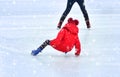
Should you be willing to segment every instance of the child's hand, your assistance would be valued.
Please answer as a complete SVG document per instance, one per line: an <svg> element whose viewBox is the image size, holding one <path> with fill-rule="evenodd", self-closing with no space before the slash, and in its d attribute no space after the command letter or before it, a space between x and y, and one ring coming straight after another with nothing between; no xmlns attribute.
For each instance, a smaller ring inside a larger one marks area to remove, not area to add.
<svg viewBox="0 0 120 77"><path fill-rule="evenodd" d="M78 56L81 54L78 52L76 52L75 55Z"/></svg>

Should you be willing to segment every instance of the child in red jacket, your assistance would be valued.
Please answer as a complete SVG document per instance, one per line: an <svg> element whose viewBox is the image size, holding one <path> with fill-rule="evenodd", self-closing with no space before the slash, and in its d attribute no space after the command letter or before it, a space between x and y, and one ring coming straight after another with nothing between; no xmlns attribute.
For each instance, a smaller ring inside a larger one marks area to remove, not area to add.
<svg viewBox="0 0 120 77"><path fill-rule="evenodd" d="M58 50L65 53L70 52L75 45L76 52L75 53L76 56L80 56L79 55L81 51L81 46L78 35L79 30L77 26L79 23L79 21L75 19L74 21L72 18L69 18L68 21L67 25L66 23L65 25L60 31L55 39L51 40L46 40L40 47L35 50L34 50L30 53L34 56L35 56L40 52L48 45L49 45L56 49L57 50Z"/></svg>

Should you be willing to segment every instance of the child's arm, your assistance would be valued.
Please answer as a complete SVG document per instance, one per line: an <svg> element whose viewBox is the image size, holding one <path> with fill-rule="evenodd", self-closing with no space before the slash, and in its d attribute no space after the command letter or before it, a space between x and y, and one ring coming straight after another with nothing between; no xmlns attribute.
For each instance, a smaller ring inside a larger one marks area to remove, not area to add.
<svg viewBox="0 0 120 77"><path fill-rule="evenodd" d="M79 56L81 51L81 44L79 40L79 38L77 38L75 46L76 51L75 54L77 56Z"/></svg>

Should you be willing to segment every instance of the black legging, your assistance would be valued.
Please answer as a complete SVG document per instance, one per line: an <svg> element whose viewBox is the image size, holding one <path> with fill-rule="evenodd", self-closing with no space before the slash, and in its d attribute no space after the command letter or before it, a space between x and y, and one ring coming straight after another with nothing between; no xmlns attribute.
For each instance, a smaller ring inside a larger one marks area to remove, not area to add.
<svg viewBox="0 0 120 77"><path fill-rule="evenodd" d="M44 49L47 45L50 45L50 40L45 40L47 41L43 42L43 44L40 44L42 45L38 48Z"/></svg>
<svg viewBox="0 0 120 77"><path fill-rule="evenodd" d="M64 21L66 17L69 13L74 3L77 2L79 5L82 12L84 16L85 20L89 20L88 14L85 8L84 4L84 0L68 0L66 9L60 19L60 22L63 22Z"/></svg>

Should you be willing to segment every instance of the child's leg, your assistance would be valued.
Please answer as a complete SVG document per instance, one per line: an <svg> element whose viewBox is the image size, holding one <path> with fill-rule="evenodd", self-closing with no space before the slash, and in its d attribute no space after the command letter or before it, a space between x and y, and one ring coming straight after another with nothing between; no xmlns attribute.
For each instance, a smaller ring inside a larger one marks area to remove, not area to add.
<svg viewBox="0 0 120 77"><path fill-rule="evenodd" d="M51 40L47 40L44 42L43 43L40 47L35 50L32 50L31 55L35 56L40 52L48 45L49 45L50 41Z"/></svg>

